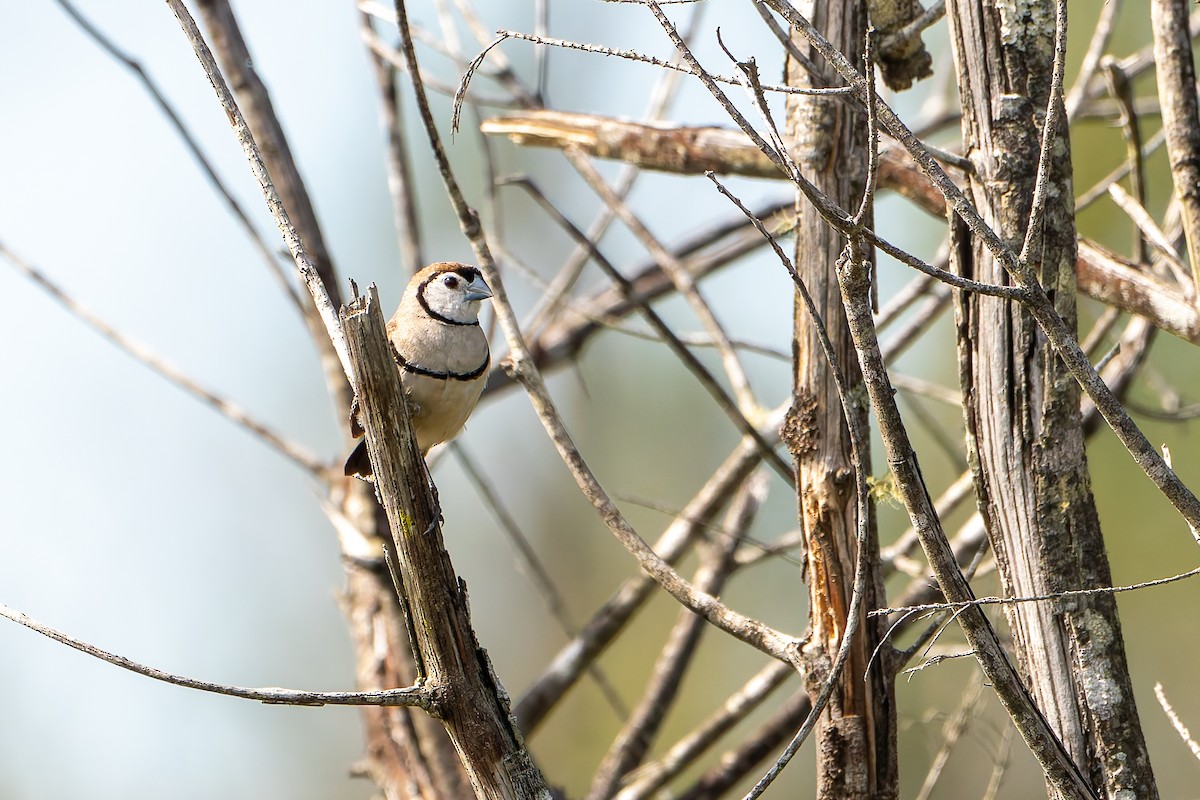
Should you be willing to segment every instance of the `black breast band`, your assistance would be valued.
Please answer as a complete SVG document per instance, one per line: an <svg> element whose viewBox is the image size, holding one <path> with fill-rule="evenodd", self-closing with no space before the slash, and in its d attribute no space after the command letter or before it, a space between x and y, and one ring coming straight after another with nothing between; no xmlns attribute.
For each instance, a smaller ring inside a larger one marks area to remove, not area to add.
<svg viewBox="0 0 1200 800"><path fill-rule="evenodd" d="M395 361L400 368L409 373L444 380L472 381L482 376L487 370L490 364L490 354L486 356L482 364L477 368L469 372L464 373L432 370L412 363L405 359L393 345L392 349Z"/></svg>

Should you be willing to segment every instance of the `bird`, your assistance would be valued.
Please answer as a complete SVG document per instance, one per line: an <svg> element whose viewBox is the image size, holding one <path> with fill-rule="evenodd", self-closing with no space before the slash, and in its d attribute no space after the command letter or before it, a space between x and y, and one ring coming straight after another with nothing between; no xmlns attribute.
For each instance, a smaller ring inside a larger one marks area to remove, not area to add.
<svg viewBox="0 0 1200 800"><path fill-rule="evenodd" d="M459 433L478 402L486 382L490 359L488 340L479 323L481 303L493 295L477 267L453 262L436 262L415 273L407 287L397 310L387 324L386 330L401 378L419 451L424 455L434 446L451 439ZM345 475L371 480L372 471L365 440L359 442L345 463ZM356 415L357 397L350 424L355 437L363 434Z"/></svg>

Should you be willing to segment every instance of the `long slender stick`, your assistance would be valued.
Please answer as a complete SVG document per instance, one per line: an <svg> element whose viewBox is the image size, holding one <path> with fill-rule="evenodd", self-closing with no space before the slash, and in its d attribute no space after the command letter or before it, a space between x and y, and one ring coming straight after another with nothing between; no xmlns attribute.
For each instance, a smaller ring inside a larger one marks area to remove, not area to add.
<svg viewBox="0 0 1200 800"><path fill-rule="evenodd" d="M55 0L64 10L98 45L137 77L190 152L214 189L220 196L252 242L272 276L276 279L296 308L303 313L306 304L297 292L295 285L283 271L275 253L252 224L248 215L218 174L197 140L159 86L136 59L103 33L68 0Z"/></svg>
<svg viewBox="0 0 1200 800"><path fill-rule="evenodd" d="M574 683L583 671L615 637L650 597L655 584L649 575L641 574L626 580L584 626L579 636L563 647L516 705L514 713L523 731L531 732L542 722L552 706ZM663 532L652 547L666 563L675 563L684 555L697 536L752 472L761 459L761 450L753 438L746 436L734 449ZM777 435L783 409L778 409L764 422L763 429Z"/></svg>
<svg viewBox="0 0 1200 800"><path fill-rule="evenodd" d="M395 69L371 46L377 38L371 23L372 16L360 9L360 28L369 53L379 92L380 120L388 146L386 160L388 184L392 199L394 220L401 262L411 274L423 267L420 221L414 196L413 178L404 136L404 123L396 90Z"/></svg>
<svg viewBox="0 0 1200 800"><path fill-rule="evenodd" d="M10 250L0 241L0 255L39 286L44 291L76 317L130 356L190 395L213 408L232 422L253 434L269 446L313 475L322 475L328 465L308 450L257 419L236 403L203 386L185 372L167 361L145 345L120 331L77 301L41 271Z"/></svg>
<svg viewBox="0 0 1200 800"><path fill-rule="evenodd" d="M211 693L253 700L270 704L311 706L332 705L363 705L419 707L433 714L438 714L440 700L438 690L422 686L361 692L327 692L287 689L276 687L248 688L210 682L175 674L144 665L77 639L30 618L23 613L0 603L0 615L58 642L93 657L143 676L175 685Z"/></svg>

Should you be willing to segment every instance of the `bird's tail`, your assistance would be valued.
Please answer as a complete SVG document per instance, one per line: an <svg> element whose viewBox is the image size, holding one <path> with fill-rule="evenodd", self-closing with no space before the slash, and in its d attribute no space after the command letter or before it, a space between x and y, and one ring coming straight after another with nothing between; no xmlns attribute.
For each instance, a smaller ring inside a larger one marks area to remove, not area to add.
<svg viewBox="0 0 1200 800"><path fill-rule="evenodd" d="M370 480L373 474L365 438L357 443L357 445L345 462L344 472L345 476L354 476L366 480Z"/></svg>

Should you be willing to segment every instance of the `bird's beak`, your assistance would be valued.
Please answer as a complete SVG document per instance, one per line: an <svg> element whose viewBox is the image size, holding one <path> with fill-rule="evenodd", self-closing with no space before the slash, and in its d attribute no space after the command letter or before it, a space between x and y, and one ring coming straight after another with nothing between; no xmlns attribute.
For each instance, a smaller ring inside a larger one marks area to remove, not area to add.
<svg viewBox="0 0 1200 800"><path fill-rule="evenodd" d="M477 277L469 283L466 290L465 297L467 301L480 301L492 297L493 295L490 289L484 281L482 277Z"/></svg>

